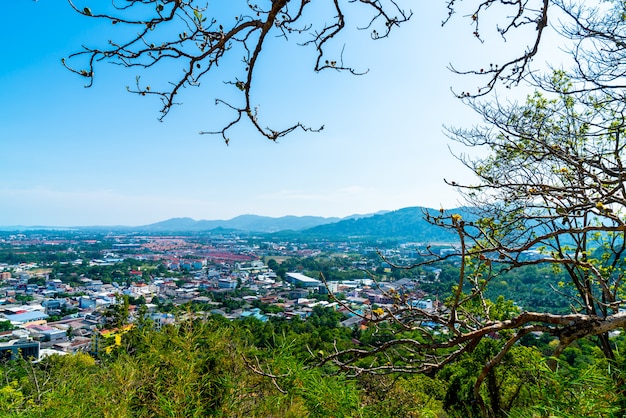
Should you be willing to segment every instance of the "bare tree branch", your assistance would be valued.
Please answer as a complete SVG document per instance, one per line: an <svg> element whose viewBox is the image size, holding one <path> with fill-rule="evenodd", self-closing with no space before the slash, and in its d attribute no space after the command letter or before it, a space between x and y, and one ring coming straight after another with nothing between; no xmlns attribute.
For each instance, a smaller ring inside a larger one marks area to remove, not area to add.
<svg viewBox="0 0 626 418"><path fill-rule="evenodd" d="M333 0L331 9L326 10L327 16L316 16L316 21L309 22L306 13L314 2L307 0L266 0L256 3L248 2L248 14L238 14L233 21L211 16L212 7L197 0L121 0L109 6L98 4L98 10L78 6L79 0L68 0L71 7L85 17L110 21L113 26L114 35L105 47L93 47L85 45L81 51L72 54L62 62L71 71L87 79L86 88L93 84L96 66L105 61L144 72L151 69L164 69L171 73L165 76L169 82L161 87L149 86L138 75L134 86L127 91L144 96L156 96L162 100L161 119L167 116L185 87L198 87L225 59L232 63L232 58L243 52L244 57L231 79L225 81L239 92L240 99L228 100L217 97L214 102L232 111L235 115L219 129L200 133L221 135L228 144L230 129L246 119L261 136L274 141L296 130L318 132L324 127L311 128L299 121L281 129L264 125L252 96L256 81L255 74L265 46L294 37L313 36L301 42L302 46L315 45L317 56L314 71L327 69L362 74L343 62L343 52L335 59L327 58L329 46L338 34L346 29L344 13L359 6L371 11L372 17L362 29L370 30L374 39L387 37L393 28L409 20L412 12L406 12L393 0L362 0L345 3ZM176 63L177 68L183 67L182 72L171 72L171 63Z"/></svg>

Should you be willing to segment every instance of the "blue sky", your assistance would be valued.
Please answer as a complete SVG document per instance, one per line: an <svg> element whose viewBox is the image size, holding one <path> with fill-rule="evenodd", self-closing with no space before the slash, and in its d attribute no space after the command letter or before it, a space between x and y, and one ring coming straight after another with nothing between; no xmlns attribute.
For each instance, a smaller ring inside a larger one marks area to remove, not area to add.
<svg viewBox="0 0 626 418"><path fill-rule="evenodd" d="M458 207L459 197L442 179L467 180L472 177L450 153L449 146L456 147L443 135L442 124L467 126L477 122L476 116L450 93L450 87L467 82L446 70L447 63L473 63L480 45L471 37L472 26L460 19L449 27L440 28L446 10L428 3L415 5L415 17L385 40L373 42L367 33L349 29L344 58L355 67L369 69L368 75L358 77L333 72L313 73L313 51L276 39L258 69L256 97L263 116L284 126L296 120L312 126L326 125L322 133L295 133L274 143L252 134L244 125L234 133L227 147L219 136L199 135L199 131L215 129L223 119L214 104L216 93L227 99L229 91L222 82L228 78L228 65L213 83L206 81L198 89L186 89L179 98L183 105L175 107L162 123L158 121L160 102L154 98L128 94L125 87L133 84L138 71L105 64L97 67L94 87L83 88L84 80L64 69L59 61L85 44L101 42L111 37L112 25L76 15L64 1L52 0L6 2L0 20L0 31L3 40L3 64L0 68L0 149L0 225L142 225L174 217L191 217L197 219L228 219L241 214L344 216L412 206Z"/></svg>

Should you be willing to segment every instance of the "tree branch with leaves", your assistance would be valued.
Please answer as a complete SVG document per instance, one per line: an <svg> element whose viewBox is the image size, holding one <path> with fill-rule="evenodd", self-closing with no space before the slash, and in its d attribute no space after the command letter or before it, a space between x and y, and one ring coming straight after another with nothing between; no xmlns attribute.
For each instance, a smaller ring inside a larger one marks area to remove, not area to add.
<svg viewBox="0 0 626 418"><path fill-rule="evenodd" d="M414 302L398 295L396 304L362 316L370 327L382 327L394 337L375 345L337 351L324 360L351 374L435 373L473 351L482 341L495 339L500 349L484 365L475 382L474 393L484 416L492 415L482 400L481 386L489 374L521 339L531 333L544 333L556 340L552 355L558 358L573 342L593 338L608 361L616 366L617 353L608 333L626 327L626 311L622 310L626 298L625 275L626 194L623 186L626 124L624 104L618 101L604 101L593 92L572 93L573 84L565 72L553 72L550 92L533 92L523 104L503 104L497 101L473 105L486 121L485 125L472 128L448 128L448 134L466 147L488 150L486 157L459 156L460 161L476 176L476 184L461 184L450 181L464 196L473 213L464 217L456 213L425 213L426 218L433 223L456 232L460 239L457 253L440 256L429 250L423 252L421 261L406 268L429 265L456 258L459 266L459 279L445 302L429 311L415 308ZM548 265L568 279L564 281L552 278L555 291L566 293L572 299L571 314L561 314L521 309L502 299L494 302L485 297L485 291L495 279L512 270L535 265ZM613 377L622 382L619 371ZM398 290L388 290L388 297Z"/></svg>

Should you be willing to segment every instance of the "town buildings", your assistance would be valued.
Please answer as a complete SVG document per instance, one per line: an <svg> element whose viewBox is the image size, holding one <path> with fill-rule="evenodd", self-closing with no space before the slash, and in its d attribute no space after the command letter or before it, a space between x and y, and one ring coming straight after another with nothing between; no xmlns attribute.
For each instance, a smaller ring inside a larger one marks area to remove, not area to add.
<svg viewBox="0 0 626 418"><path fill-rule="evenodd" d="M202 239L195 237L167 237L130 235L106 235L99 240L89 236L81 240L69 233L66 239L35 238L22 233L12 241L6 238L0 247L43 249L53 261L6 263L0 264L0 326L17 329L20 333L9 331L0 336L5 342L5 351L12 356L19 352L15 347L26 347L21 352L37 357L40 350L63 353L90 352L95 355L115 349L135 322L149 323L157 329L176 323L177 317L172 311L182 304L197 315L221 315L231 320L251 318L265 322L274 317L306 319L316 305L344 312L343 326L360 326L375 307L395 304L393 294L403 294L412 306L422 309L434 309L437 303L421 291L418 280L411 278L376 283L364 275L364 270L374 271L381 266L362 256L338 257L347 259L344 267L332 267L347 278L325 283L306 274L304 270L282 272L280 276L264 262L274 257L282 261L288 257L319 256L324 253L366 254L372 252L371 248L357 244L320 242L316 244L268 243L253 244L235 237L228 238ZM126 321L131 327L120 327L113 322L125 303L129 303ZM402 248L393 256L403 256Z"/></svg>

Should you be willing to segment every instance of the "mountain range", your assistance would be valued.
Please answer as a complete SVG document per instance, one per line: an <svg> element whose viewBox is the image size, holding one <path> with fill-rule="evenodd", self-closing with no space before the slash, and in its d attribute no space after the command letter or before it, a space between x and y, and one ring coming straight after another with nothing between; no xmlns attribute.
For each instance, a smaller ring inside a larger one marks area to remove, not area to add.
<svg viewBox="0 0 626 418"><path fill-rule="evenodd" d="M243 215L227 220L196 220L187 217L170 219L148 225L132 227L126 226L98 226L65 228L43 227L2 227L1 230L71 230L112 231L130 231L144 233L222 233L226 232L271 234L277 238L292 239L296 238L341 239L365 239L406 240L422 242L445 242L456 241L456 237L447 230L429 223L425 219L425 213L439 214L439 210L420 207L409 207L393 211L381 211L377 213L360 215L352 215L344 218L308 216L294 216L272 217L253 215ZM459 208L446 211L450 213L459 213L465 218L471 217L467 208Z"/></svg>
<svg viewBox="0 0 626 418"><path fill-rule="evenodd" d="M139 227L138 229L157 232L176 231L190 231L195 232L212 230L217 228L224 229L230 229L249 232L258 232L271 233L286 230L301 230L322 225L341 221L341 218L330 218L311 216L286 216L277 218L254 215L243 215L227 220L196 220L189 218L174 218L152 224Z"/></svg>
<svg viewBox="0 0 626 418"><path fill-rule="evenodd" d="M393 211L362 215L354 215L344 218L330 218L310 216L287 216L276 218L253 215L242 215L229 220L194 220L190 218L175 218L134 229L149 232L192 232L233 230L243 232L268 233L291 238L296 236L312 238L329 239L353 238L372 239L403 239L419 241L451 241L455 238L449 231L428 223L425 219L425 212L439 214L439 210L430 209L422 207L410 207ZM466 209L460 208L452 211L466 214Z"/></svg>

